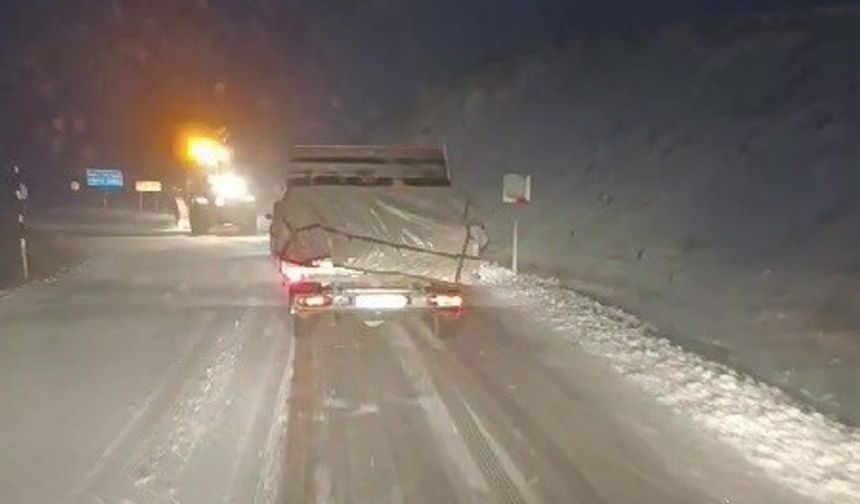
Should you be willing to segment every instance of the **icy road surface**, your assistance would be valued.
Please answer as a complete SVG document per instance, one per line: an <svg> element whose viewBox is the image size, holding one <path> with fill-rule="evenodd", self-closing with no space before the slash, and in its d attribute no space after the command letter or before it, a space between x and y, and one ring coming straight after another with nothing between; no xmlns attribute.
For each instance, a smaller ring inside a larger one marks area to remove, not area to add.
<svg viewBox="0 0 860 504"><path fill-rule="evenodd" d="M32 284L0 299L0 503L51 503L382 502L773 503L814 502L749 460L742 451L650 394L604 359L528 318L544 313L501 291L478 291L459 338L440 341L419 318L402 318L372 330L351 322L317 324L306 338L294 339L275 269L260 238L166 236L87 238L92 257L84 266L54 282Z"/></svg>

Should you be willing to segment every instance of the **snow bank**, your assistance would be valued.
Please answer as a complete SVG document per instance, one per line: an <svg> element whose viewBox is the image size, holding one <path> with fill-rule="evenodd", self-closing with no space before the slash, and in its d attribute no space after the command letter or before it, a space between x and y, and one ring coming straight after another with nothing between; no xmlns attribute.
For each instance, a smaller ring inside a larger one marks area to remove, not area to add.
<svg viewBox="0 0 860 504"><path fill-rule="evenodd" d="M535 321L540 321L588 352L605 359L614 369L637 383L642 389L662 403L740 451L752 463L799 493L829 504L860 502L860 430L847 428L816 413L810 413L799 408L776 389L759 383L724 366L710 362L663 339L654 337L652 328L626 313L560 287L557 281L550 281L531 276L514 277L509 271L498 267L485 267L481 273L484 284L500 287L502 292L529 306Z"/></svg>
<svg viewBox="0 0 860 504"><path fill-rule="evenodd" d="M412 118L391 126L385 138L407 135L414 142L446 141L457 183L476 199L491 237L490 256L504 263L510 259L509 236L513 209L500 204L501 176L508 171L534 174L534 205L520 214L520 266L559 277L563 283L636 313L687 347L776 385L806 402L852 423L860 422L860 275L860 200L855 196L860 183L860 64L855 49L860 41L860 19L835 17L797 18L782 21L752 22L705 28L669 27L650 33L581 41L480 69L454 86L428 97Z"/></svg>

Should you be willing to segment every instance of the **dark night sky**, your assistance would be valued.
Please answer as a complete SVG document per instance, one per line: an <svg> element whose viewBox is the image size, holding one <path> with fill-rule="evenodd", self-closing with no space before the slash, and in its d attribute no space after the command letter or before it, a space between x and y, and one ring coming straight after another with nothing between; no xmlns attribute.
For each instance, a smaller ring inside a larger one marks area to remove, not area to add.
<svg viewBox="0 0 860 504"><path fill-rule="evenodd" d="M187 120L228 127L247 162L277 165L289 140L299 138L342 140L349 126L409 106L419 93L487 60L594 32L622 31L658 23L701 20L759 10L781 10L823 3L785 0L471 0L332 0L79 0L6 0L0 12L0 96L4 112L0 120L0 157L39 166L43 176L59 172L66 177L85 166L117 164L138 172L158 172L171 163L170 144L174 129Z"/></svg>

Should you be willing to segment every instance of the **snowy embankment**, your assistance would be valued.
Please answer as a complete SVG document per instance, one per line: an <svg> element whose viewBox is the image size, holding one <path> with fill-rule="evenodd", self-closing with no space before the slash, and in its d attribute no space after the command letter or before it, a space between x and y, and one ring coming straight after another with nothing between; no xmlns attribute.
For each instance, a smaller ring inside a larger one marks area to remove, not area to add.
<svg viewBox="0 0 860 504"><path fill-rule="evenodd" d="M854 51L860 41L860 19L855 17L799 16L786 20L760 20L714 27L669 27L647 33L582 40L482 68L458 83L428 97L411 117L389 127L385 138L424 144L446 142L454 166L455 182L472 196L483 213L491 239L490 257L504 264L509 260L511 222L515 211L500 202L502 173L532 173L535 181L533 205L519 213L521 268L557 278L564 284L642 317L680 345L780 388L829 415L855 425L860 424L860 278L860 200L855 196L860 183L860 63Z"/></svg>
<svg viewBox="0 0 860 504"><path fill-rule="evenodd" d="M753 464L798 493L828 504L860 502L860 430L849 428L800 407L775 388L762 384L725 366L708 361L654 335L653 328L630 315L560 286L558 282L528 275L515 277L508 270L487 265L482 272L482 283L497 288L499 295L512 297L530 308L534 322L545 326L591 354L606 360L611 367L637 384L646 393L705 431L738 450Z"/></svg>

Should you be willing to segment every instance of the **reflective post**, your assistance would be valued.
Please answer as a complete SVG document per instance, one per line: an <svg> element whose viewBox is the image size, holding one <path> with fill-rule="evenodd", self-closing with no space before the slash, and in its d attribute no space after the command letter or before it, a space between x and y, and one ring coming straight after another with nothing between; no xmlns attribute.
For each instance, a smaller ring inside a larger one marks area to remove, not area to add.
<svg viewBox="0 0 860 504"><path fill-rule="evenodd" d="M515 215L513 225L512 250L512 271L514 275L518 275L518 220Z"/></svg>
<svg viewBox="0 0 860 504"><path fill-rule="evenodd" d="M513 217L512 242L512 261L511 270L514 275L518 275L518 211L527 207L531 200L531 176L527 175L511 173L503 175L503 182L502 199L503 203L514 204Z"/></svg>
<svg viewBox="0 0 860 504"><path fill-rule="evenodd" d="M15 165L13 169L16 190L15 194L18 201L18 212L17 219L18 223L20 255L22 270L22 274L25 281L30 279L28 252L27 246L25 214L26 214L25 202L28 196L28 190L26 185L23 181L21 170L19 166Z"/></svg>

